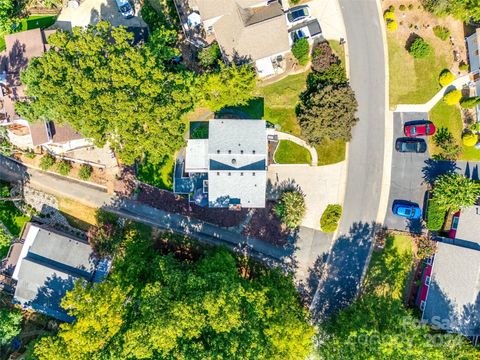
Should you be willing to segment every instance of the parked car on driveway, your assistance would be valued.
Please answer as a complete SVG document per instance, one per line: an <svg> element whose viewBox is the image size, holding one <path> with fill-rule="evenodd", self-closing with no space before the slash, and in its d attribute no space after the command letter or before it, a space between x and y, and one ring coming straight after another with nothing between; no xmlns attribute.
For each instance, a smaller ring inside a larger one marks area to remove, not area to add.
<svg viewBox="0 0 480 360"><path fill-rule="evenodd" d="M120 13L125 19L129 19L133 17L135 13L134 10L134 9L128 0L115 0Z"/></svg>
<svg viewBox="0 0 480 360"><path fill-rule="evenodd" d="M409 138L400 138L396 140L395 149L399 152L407 152L422 153L426 152L427 148L427 144L426 143L423 139Z"/></svg>
<svg viewBox="0 0 480 360"><path fill-rule="evenodd" d="M426 136L430 136L434 134L436 130L435 126L433 123L425 121L426 122L421 122L417 123L407 124L404 126L404 130L405 136L409 137Z"/></svg>
<svg viewBox="0 0 480 360"><path fill-rule="evenodd" d="M420 208L417 204L410 203L408 202L398 201L394 203L392 210L395 215L403 217L410 219L419 219L421 218L422 212Z"/></svg>
<svg viewBox="0 0 480 360"><path fill-rule="evenodd" d="M289 9L286 14L287 22L289 26L292 26L301 22L309 18L310 16L310 9L308 5L304 5L295 7Z"/></svg>

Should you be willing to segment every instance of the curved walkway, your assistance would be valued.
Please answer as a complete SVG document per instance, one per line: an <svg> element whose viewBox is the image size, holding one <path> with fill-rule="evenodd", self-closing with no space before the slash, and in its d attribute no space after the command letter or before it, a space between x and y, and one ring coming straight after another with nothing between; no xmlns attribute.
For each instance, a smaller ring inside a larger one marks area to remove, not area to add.
<svg viewBox="0 0 480 360"><path fill-rule="evenodd" d="M422 104L402 104L398 105L395 109L396 112L429 112L443 97L447 93L455 89L462 89L462 87L470 82L470 75L468 74L455 79L452 83L451 83L440 90L426 103Z"/></svg>
<svg viewBox="0 0 480 360"><path fill-rule="evenodd" d="M278 137L279 140L288 140L293 142L305 148L310 152L312 160L311 163L312 166L317 166L318 164L318 156L315 148L314 148L309 145L303 140L295 136L290 134L277 131L275 131L275 133Z"/></svg>

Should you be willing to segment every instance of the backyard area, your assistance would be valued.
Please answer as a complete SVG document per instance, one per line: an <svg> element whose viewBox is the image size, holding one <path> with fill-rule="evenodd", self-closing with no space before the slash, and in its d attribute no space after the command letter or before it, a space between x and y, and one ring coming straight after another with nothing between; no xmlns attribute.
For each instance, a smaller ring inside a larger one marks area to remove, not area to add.
<svg viewBox="0 0 480 360"><path fill-rule="evenodd" d="M173 190L173 173L174 165L175 161L173 156L166 158L163 162L156 164L150 163L147 158L142 162L138 165L137 178L140 181L145 183L162 189L169 190Z"/></svg>
<svg viewBox="0 0 480 360"><path fill-rule="evenodd" d="M438 76L443 69L449 69L457 76L466 73L459 70L460 61L466 62L466 49L464 41L465 33L462 22L451 17L438 18L428 12L424 11L419 1L411 2L412 6L400 11L400 5L407 5L411 4L396 0L383 3L386 10L392 4L395 8L395 18L398 24L398 29L394 31L388 31L387 35L389 56L390 82L390 107L399 104L417 104L427 102L441 88L438 82ZM432 47L430 54L422 58L415 58L407 51L407 47L411 44L416 37L421 37ZM450 38L442 40L435 35L433 29L437 24L448 29Z"/></svg>
<svg viewBox="0 0 480 360"><path fill-rule="evenodd" d="M61 197L57 197L59 210L61 214L65 217L70 225L87 232L91 225L97 225L97 213L98 209L88 206L82 204L76 201L66 198Z"/></svg>
<svg viewBox="0 0 480 360"><path fill-rule="evenodd" d="M310 164L312 159L309 150L291 141L287 140L281 140L279 143L275 153L274 159L276 163L281 164Z"/></svg>
<svg viewBox="0 0 480 360"><path fill-rule="evenodd" d="M22 211L17 208L12 201L6 201L0 200L0 220L11 233L13 236L18 237L20 234L24 224L30 220L28 216L24 215ZM0 197L10 197L10 184L0 181Z"/></svg>

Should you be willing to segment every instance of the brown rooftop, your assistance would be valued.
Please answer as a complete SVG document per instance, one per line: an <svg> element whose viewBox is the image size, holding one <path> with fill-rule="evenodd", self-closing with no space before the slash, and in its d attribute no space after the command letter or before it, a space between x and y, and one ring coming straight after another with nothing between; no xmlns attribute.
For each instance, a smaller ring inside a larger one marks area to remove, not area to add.
<svg viewBox="0 0 480 360"><path fill-rule="evenodd" d="M45 39L41 29L31 29L33 30L24 31L8 35L5 36L6 50L8 55L9 67L9 72L19 72L28 65L28 61L35 57L41 56L45 51L46 38Z"/></svg>

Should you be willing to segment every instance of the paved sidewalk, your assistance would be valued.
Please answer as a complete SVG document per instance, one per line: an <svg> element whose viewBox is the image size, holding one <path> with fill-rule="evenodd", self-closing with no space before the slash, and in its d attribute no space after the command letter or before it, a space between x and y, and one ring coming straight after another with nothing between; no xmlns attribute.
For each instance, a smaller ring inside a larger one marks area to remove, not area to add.
<svg viewBox="0 0 480 360"><path fill-rule="evenodd" d="M275 134L278 135L278 139L281 140L288 140L293 142L309 150L312 160L311 166L317 166L318 162L318 156L315 148L314 148L309 145L303 140L293 135L287 133L276 131L275 130Z"/></svg>
<svg viewBox="0 0 480 360"><path fill-rule="evenodd" d="M470 75L465 75L456 79L450 84L444 87L433 96L427 103L421 104L402 104L398 105L395 109L396 112L429 112L443 97L447 93L455 89L462 89L462 87L470 82Z"/></svg>

